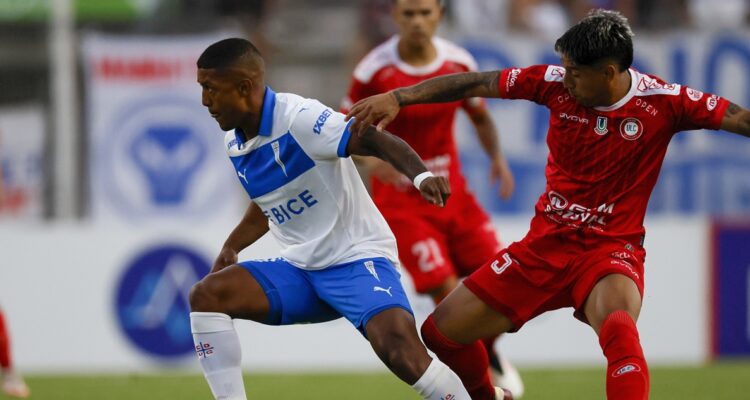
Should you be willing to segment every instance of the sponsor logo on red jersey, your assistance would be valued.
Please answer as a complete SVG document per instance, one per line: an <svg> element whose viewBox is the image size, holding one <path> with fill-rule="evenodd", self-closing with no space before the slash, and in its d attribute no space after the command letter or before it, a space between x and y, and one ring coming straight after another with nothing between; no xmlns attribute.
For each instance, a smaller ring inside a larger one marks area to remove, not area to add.
<svg viewBox="0 0 750 400"><path fill-rule="evenodd" d="M689 98L694 101L699 101L703 96L703 92L687 87L686 89L686 93Z"/></svg>
<svg viewBox="0 0 750 400"><path fill-rule="evenodd" d="M706 103L708 111L713 111L716 107L718 104L718 96L715 95L711 95L711 96L707 98L707 102Z"/></svg>
<svg viewBox="0 0 750 400"><path fill-rule="evenodd" d="M549 204L545 207L545 211L549 217L558 223L577 225L582 224L587 224L590 226L601 226L606 225L605 216L613 213L615 203L604 203L594 209L574 203L571 204L566 198L559 193L551 190L548 195Z"/></svg>
<svg viewBox="0 0 750 400"><path fill-rule="evenodd" d="M621 135L624 139L632 141L636 140L642 136L644 130L641 121L636 118L625 118L620 125L620 131Z"/></svg>
<svg viewBox="0 0 750 400"><path fill-rule="evenodd" d="M518 77L521 72L521 68L513 68L508 75L508 77L506 83L506 92L508 92L510 88L514 86Z"/></svg>

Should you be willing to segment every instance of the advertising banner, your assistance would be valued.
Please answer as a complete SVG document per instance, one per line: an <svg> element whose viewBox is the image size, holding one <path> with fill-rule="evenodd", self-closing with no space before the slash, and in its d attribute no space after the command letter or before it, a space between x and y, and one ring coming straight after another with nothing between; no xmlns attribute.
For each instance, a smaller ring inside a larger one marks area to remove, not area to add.
<svg viewBox="0 0 750 400"><path fill-rule="evenodd" d="M712 229L713 275L712 298L713 302L713 351L715 356L726 357L739 356L750 357L750 246L750 219L744 223L715 222Z"/></svg>
<svg viewBox="0 0 750 400"><path fill-rule="evenodd" d="M0 108L0 221L22 220L26 221L43 218L44 212L45 158L45 118L43 108L37 105Z"/></svg>
<svg viewBox="0 0 750 400"><path fill-rule="evenodd" d="M234 173L223 147L223 133L201 103L201 89L196 80L196 61L203 49L220 38L216 35L189 37L125 37L90 35L84 39L87 114L90 140L90 212L95 220L118 220L136 222L144 220L167 221L186 221L241 213L241 198Z"/></svg>

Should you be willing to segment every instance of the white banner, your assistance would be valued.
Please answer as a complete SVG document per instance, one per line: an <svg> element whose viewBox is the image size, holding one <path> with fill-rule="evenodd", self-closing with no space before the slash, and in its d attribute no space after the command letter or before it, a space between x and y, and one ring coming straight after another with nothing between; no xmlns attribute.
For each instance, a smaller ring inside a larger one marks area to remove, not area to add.
<svg viewBox="0 0 750 400"><path fill-rule="evenodd" d="M22 220L39 219L43 216L44 208L44 201L43 197L45 178L44 158L45 142L45 119L42 106L37 105L28 106L0 108L0 221Z"/></svg>
<svg viewBox="0 0 750 400"><path fill-rule="evenodd" d="M0 246L3 264L0 268L0 302L8 318L16 362L23 371L141 371L145 368L176 367L199 368L192 346L188 315L188 292L194 281L207 271L228 231L224 223L202 225L200 229L179 231L155 226L141 227L105 226L100 224L0 227ZM650 234L647 240L646 288L639 328L645 352L650 364L697 363L705 361L709 355L707 291L708 261L707 221L692 218L658 219L647 220ZM385 370L365 340L345 319L329 323L271 327L247 321L236 321L242 344L244 366L249 370ZM500 342L503 352L521 366L577 363L603 366L605 361L593 330L573 318L570 308L541 315L514 334L505 335ZM529 227L526 218L506 218L494 221L507 242L520 239ZM241 260L278 256L278 245L268 236L239 255ZM431 300L415 294L409 277L402 277L420 325L432 308Z"/></svg>
<svg viewBox="0 0 750 400"><path fill-rule="evenodd" d="M221 38L217 35L169 37L120 37L95 34L85 37L83 42L86 76L87 112L90 142L90 203L92 216L98 220L120 220L135 221L154 218L158 222L235 215L241 212L239 189L230 163L223 148L223 133L201 103L201 88L196 82L196 60L206 47Z"/></svg>

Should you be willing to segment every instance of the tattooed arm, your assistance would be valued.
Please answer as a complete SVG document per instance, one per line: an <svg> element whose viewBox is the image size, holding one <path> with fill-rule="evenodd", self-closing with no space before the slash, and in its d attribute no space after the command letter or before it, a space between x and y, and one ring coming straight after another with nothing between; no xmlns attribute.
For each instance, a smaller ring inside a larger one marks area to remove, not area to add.
<svg viewBox="0 0 750 400"><path fill-rule="evenodd" d="M741 107L731 102L723 117L720 127L723 130L739 134L750 138L750 111Z"/></svg>
<svg viewBox="0 0 750 400"><path fill-rule="evenodd" d="M350 129L354 134L363 134L371 124L376 124L378 130L382 131L397 115L401 107L414 104L449 102L474 97L499 97L498 83L501 71L492 71L490 72L470 72L441 76L424 81L416 85L397 89L361 100L355 104L347 115L347 119L356 118Z"/></svg>

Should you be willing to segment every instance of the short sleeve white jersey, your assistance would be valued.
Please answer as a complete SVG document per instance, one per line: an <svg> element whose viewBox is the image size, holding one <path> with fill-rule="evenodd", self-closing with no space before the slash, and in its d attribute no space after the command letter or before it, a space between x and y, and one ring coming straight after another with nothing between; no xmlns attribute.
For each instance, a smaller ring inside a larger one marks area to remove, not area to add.
<svg viewBox="0 0 750 400"><path fill-rule="evenodd" d="M343 115L313 99L307 99L294 94L277 93L266 87L258 135L248 141L241 130L228 131L225 137L226 148L241 183L252 200L261 208L268 219L271 232L282 247L281 255L301 269L314 270L367 257L384 257L398 264L395 239L388 225L371 200L353 162L345 151L350 137L349 125Z"/></svg>

